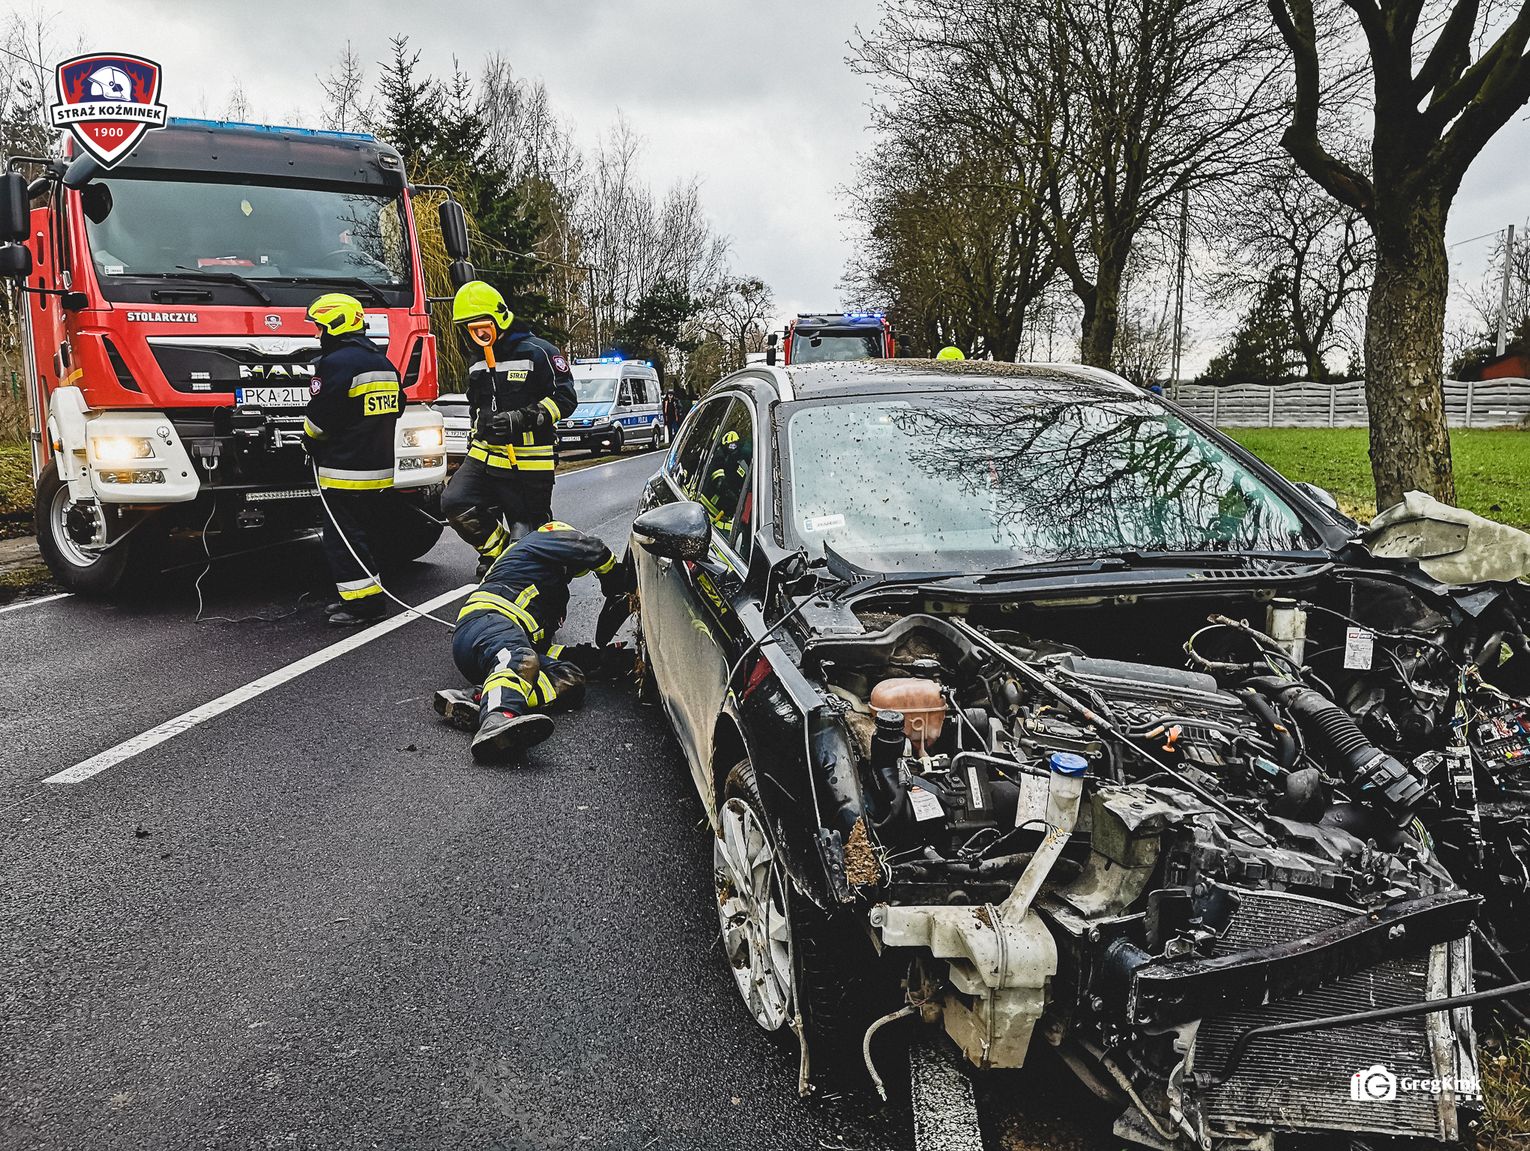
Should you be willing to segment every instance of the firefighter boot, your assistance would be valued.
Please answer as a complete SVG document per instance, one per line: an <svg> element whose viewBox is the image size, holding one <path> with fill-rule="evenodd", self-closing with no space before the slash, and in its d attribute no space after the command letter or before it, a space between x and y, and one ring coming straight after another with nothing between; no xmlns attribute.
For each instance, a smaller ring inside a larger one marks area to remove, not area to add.
<svg viewBox="0 0 1530 1151"><path fill-rule="evenodd" d="M372 623L382 619L386 614L386 602L382 596L370 596L362 599L347 602L340 605L341 610L328 613L328 625L335 627L346 627Z"/></svg>
<svg viewBox="0 0 1530 1151"><path fill-rule="evenodd" d="M453 688L435 691L433 702L434 710L454 728L471 733L476 732L480 724L480 703L473 692Z"/></svg>
<svg viewBox="0 0 1530 1151"><path fill-rule="evenodd" d="M491 712L482 722L470 748L474 759L480 763L496 763L503 762L549 737L553 732L554 723L546 714L534 713L515 715L504 712Z"/></svg>

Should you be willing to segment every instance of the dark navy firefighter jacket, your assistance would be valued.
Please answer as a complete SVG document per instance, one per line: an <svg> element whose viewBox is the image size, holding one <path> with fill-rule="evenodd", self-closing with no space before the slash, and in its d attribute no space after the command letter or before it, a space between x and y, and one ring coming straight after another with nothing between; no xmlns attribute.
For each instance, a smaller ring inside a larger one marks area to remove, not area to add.
<svg viewBox="0 0 1530 1151"><path fill-rule="evenodd" d="M305 444L317 466L320 486L327 489L375 490L393 487L395 460L395 426L402 410L403 398L397 372L385 354L362 333L352 333L338 338L321 353L310 388L312 394L304 414Z"/></svg>

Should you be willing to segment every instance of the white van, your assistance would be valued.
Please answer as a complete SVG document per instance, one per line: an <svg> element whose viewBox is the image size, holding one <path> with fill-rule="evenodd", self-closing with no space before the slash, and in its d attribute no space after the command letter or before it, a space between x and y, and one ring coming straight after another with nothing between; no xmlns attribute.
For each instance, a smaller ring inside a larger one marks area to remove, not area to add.
<svg viewBox="0 0 1530 1151"><path fill-rule="evenodd" d="M594 359L575 359L573 366L574 385L579 402L574 414L556 423L559 449L580 448L618 453L628 444L639 444L647 448L664 447L668 438L661 407L661 394L658 376L650 362L613 356Z"/></svg>

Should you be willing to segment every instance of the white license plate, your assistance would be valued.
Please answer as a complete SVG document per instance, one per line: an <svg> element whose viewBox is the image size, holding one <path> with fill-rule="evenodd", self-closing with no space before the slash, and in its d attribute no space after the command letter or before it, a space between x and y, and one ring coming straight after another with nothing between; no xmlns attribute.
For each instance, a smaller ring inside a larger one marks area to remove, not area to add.
<svg viewBox="0 0 1530 1151"><path fill-rule="evenodd" d="M309 388L304 386L288 387L244 387L236 390L236 402L242 406L302 408L306 406L312 396Z"/></svg>
<svg viewBox="0 0 1530 1151"><path fill-rule="evenodd" d="M455 446L466 446L468 437L466 430L459 430L447 429L445 432L445 441L448 445Z"/></svg>

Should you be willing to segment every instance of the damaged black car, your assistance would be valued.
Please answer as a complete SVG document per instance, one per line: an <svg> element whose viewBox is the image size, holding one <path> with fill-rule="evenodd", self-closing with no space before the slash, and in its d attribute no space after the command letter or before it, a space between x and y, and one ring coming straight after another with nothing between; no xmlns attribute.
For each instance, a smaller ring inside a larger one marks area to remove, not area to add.
<svg viewBox="0 0 1530 1151"><path fill-rule="evenodd" d="M1399 1147L1463 1144L1481 1104L1471 1003L1530 968L1530 647L1525 628L1530 599L1512 582L1446 583L1420 558L1452 551L1425 530L1370 548L1322 492L1290 483L1210 427L1102 372L1068 367L893 361L744 371L718 384L686 420L633 525L644 681L676 732L715 833L716 898L723 950L749 1011L764 1029L797 1033L804 1089L830 1063L874 1066L880 1027L938 1027L975 1069L1018 1067L1045 1044L1117 1111L1117 1135L1150 1147L1287 1148L1340 1137Z"/></svg>

